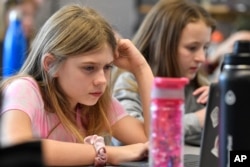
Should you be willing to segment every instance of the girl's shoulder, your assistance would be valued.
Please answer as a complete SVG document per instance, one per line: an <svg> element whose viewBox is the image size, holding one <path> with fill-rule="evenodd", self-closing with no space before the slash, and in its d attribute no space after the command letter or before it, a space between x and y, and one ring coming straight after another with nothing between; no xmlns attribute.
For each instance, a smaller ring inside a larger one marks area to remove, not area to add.
<svg viewBox="0 0 250 167"><path fill-rule="evenodd" d="M28 96L32 94L33 94L40 97L40 90L38 84L34 78L27 76L23 76L25 77L17 77L12 80L6 86L3 93L8 96L14 96L14 97L18 96L14 94L22 94L24 96Z"/></svg>
<svg viewBox="0 0 250 167"><path fill-rule="evenodd" d="M14 85L21 88L26 87L31 87L36 89L40 89L39 88L38 84L35 79L29 76L22 76L24 77L19 77L14 79L9 85L13 85L12 86Z"/></svg>
<svg viewBox="0 0 250 167"><path fill-rule="evenodd" d="M10 110L18 110L23 111L28 114L32 121L33 120L38 117L38 115L36 111L40 111L43 110L44 103L37 83L33 78L29 77L16 77L4 88L2 96L2 112L6 112Z"/></svg>

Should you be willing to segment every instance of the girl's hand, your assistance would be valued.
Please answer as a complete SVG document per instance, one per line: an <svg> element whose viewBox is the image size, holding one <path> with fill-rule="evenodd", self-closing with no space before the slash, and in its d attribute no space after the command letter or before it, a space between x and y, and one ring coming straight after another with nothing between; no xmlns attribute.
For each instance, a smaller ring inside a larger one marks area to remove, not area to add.
<svg viewBox="0 0 250 167"><path fill-rule="evenodd" d="M112 148L109 147L107 151L108 155L108 161L113 165L119 165L123 162L127 162L138 161L148 157L148 142L144 143L141 143L128 145L116 147L112 147ZM111 149L113 150L108 150ZM112 155L109 154L111 153Z"/></svg>
<svg viewBox="0 0 250 167"><path fill-rule="evenodd" d="M227 53L231 53L233 51L234 43L239 40L250 40L250 33L249 31L241 30L236 32L231 35L226 39L218 46L213 54L214 55L209 56L209 62L214 63L218 61Z"/></svg>
<svg viewBox="0 0 250 167"><path fill-rule="evenodd" d="M118 45L117 50L115 56L114 64L119 67L133 73L137 72L141 67L147 67L148 65L144 57L143 56L130 40L126 39L119 39L118 41Z"/></svg>
<svg viewBox="0 0 250 167"><path fill-rule="evenodd" d="M199 97L197 99L197 103L206 104L208 99L209 87L210 86L203 86L199 88L194 91L193 94L195 96L199 95Z"/></svg>

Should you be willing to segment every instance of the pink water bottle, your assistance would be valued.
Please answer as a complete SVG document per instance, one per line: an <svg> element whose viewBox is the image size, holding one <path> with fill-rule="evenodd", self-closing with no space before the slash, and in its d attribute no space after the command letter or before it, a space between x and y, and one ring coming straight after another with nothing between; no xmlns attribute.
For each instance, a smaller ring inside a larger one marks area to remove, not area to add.
<svg viewBox="0 0 250 167"><path fill-rule="evenodd" d="M149 156L150 163L150 167L183 167L183 158L184 136L183 124L184 106L184 89L185 85L189 82L187 78L174 78L160 77L156 77L154 80L151 97L151 122L150 145L150 158Z"/></svg>

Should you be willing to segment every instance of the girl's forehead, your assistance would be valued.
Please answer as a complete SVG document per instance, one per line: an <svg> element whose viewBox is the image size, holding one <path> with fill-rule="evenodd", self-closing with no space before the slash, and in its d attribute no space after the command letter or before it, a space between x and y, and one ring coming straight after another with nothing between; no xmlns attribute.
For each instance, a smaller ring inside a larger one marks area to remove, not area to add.
<svg viewBox="0 0 250 167"><path fill-rule="evenodd" d="M201 35L211 35L212 31L212 28L207 25L206 24L206 23L202 21L199 21L195 22L191 22L186 25L182 31L182 36L190 37L194 36L197 37Z"/></svg>
<svg viewBox="0 0 250 167"><path fill-rule="evenodd" d="M112 62L114 59L114 53L111 47L107 46L103 47L99 49L90 51L89 52L81 53L71 57L72 59L73 60L87 62L87 61L91 62L95 63L94 62L98 63L99 62Z"/></svg>

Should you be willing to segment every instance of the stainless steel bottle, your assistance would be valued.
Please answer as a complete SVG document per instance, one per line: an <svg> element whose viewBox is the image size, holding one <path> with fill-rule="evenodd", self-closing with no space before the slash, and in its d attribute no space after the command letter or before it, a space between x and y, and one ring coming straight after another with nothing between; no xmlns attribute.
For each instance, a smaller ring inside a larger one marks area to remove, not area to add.
<svg viewBox="0 0 250 167"><path fill-rule="evenodd" d="M225 55L224 59L221 70L222 69L219 79L220 106L219 117L219 167L229 167L230 161L229 154L230 156L230 151L239 151L250 150L250 90L250 41L235 41L233 52Z"/></svg>

